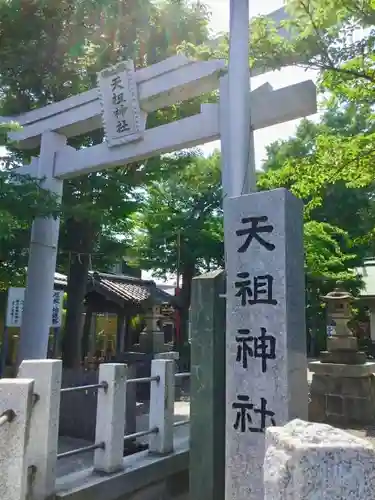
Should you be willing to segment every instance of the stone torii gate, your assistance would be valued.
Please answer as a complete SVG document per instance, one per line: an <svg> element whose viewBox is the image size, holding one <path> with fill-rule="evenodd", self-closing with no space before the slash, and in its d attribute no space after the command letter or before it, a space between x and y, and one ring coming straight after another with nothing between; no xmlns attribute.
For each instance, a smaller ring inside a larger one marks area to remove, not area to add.
<svg viewBox="0 0 375 500"><path fill-rule="evenodd" d="M131 62L123 63L120 67L104 70L99 79L99 89L94 89L14 118L23 126L22 130L8 134L21 148L30 149L40 144L40 156L32 160L31 164L18 169L18 173L44 178L44 187L54 192L61 198L62 194L63 180L149 158L153 156L199 145L221 138L223 165L222 177L224 196L232 196L231 173L228 167L228 144L230 139L228 127L228 79L225 62L217 59L201 63L179 55L146 68L133 71ZM44 359L47 353L59 229L59 219L35 219L32 230L19 354L19 359ZM317 111L315 85L311 80L276 90L267 83L251 92L251 124L253 130L259 129L313 114ZM151 129L146 129L147 113L200 95L220 88L219 104L203 104L198 114ZM107 91L110 78L120 78L130 89L128 96L131 105L127 107L126 117L130 125L119 134L108 113L111 97ZM66 144L68 138L103 127L104 121L107 142L78 151ZM280 20L280 10L272 15ZM252 76L260 74L260 70L252 72Z"/></svg>

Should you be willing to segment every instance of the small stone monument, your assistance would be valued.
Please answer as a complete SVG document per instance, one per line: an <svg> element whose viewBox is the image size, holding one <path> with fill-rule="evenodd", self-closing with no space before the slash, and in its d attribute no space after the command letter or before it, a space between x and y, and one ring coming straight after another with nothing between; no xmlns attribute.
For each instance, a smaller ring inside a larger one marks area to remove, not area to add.
<svg viewBox="0 0 375 500"><path fill-rule="evenodd" d="M374 377L375 363L367 362L365 353L358 351L358 342L348 327L348 323L352 317L351 307L354 297L339 284L334 290L322 298L327 304L328 315L336 324L331 336L327 338L327 351L321 352L321 361L309 362L309 370L314 373L310 390L309 417L312 421L346 425L351 424L372 424L375 420L375 381Z"/></svg>

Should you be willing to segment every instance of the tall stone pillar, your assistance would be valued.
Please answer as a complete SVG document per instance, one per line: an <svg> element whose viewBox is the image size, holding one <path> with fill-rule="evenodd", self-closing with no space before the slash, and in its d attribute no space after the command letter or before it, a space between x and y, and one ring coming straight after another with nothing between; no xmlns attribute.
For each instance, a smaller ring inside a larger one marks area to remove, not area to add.
<svg viewBox="0 0 375 500"><path fill-rule="evenodd" d="M227 257L226 322L226 500L263 500L263 464L265 448L265 429L270 426L282 425L296 417L307 418L307 361L306 357L303 231L302 202L285 189L254 193L225 200L225 236Z"/></svg>
<svg viewBox="0 0 375 500"><path fill-rule="evenodd" d="M191 396L190 411L190 498L197 500L224 500L225 480L225 329L225 300L223 295L225 291L225 276L224 271L219 270L194 278L192 283L191 318L190 326L191 336L191 367L190 392Z"/></svg>

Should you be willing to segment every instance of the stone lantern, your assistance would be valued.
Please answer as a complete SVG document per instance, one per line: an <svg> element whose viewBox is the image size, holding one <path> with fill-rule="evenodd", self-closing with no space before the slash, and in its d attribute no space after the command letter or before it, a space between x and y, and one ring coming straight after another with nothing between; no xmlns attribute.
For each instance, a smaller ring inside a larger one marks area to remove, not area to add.
<svg viewBox="0 0 375 500"><path fill-rule="evenodd" d="M334 290L321 298L327 305L327 311L328 315L335 323L333 335L327 338L327 351L321 353L321 359L323 363L358 364L366 363L366 356L363 352L358 352L358 344L357 339L352 333L348 326L348 322L352 319L352 312L351 307L354 300L354 297L342 287L340 283Z"/></svg>
<svg viewBox="0 0 375 500"><path fill-rule="evenodd" d="M321 299L326 302L328 315L335 323L335 330L331 337L327 338L327 351L321 353L321 360L310 362L308 366L313 375L310 387L309 420L328 423L335 425L373 425L375 421L375 363L367 361L364 353L358 351L357 339L348 328L348 323L352 317L351 307L354 300L353 296L338 284L336 288Z"/></svg>
<svg viewBox="0 0 375 500"><path fill-rule="evenodd" d="M139 346L141 352L150 353L159 353L168 350L164 343L164 332L162 328L162 321L163 317L161 313L161 309L159 305L154 304L149 306L145 314L145 321L146 325L143 331L140 333Z"/></svg>

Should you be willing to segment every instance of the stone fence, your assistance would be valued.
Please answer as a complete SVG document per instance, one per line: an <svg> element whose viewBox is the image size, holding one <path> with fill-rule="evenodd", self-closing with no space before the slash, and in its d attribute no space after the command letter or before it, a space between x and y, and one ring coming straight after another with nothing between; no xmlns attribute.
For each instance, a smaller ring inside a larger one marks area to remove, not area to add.
<svg viewBox="0 0 375 500"><path fill-rule="evenodd" d="M132 379L127 376L127 365L117 363L100 365L98 383L79 387L62 388L62 363L57 360L28 360L21 364L17 379L0 379L0 500L44 500L54 495L56 482L56 468L57 460L89 451L94 451L94 471L106 475L122 472L124 465L124 443L135 440L143 436L148 436L148 454L158 456L164 456L172 453L174 445L174 412L175 380L190 376L190 373L175 374L175 361L168 359L157 359L152 361L151 376L142 378ZM67 392L97 390L95 443L86 447L58 454L59 420L61 395ZM124 420L126 412L127 388L141 383L147 383L151 385L150 399L149 428L132 434L124 433ZM190 421L186 420L177 424L182 426Z"/></svg>

